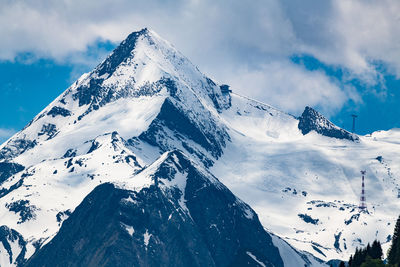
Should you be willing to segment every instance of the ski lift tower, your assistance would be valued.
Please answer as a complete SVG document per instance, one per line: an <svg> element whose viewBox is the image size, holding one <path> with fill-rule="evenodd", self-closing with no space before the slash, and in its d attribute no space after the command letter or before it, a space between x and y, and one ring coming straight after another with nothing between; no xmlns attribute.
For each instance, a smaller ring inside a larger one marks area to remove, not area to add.
<svg viewBox="0 0 400 267"><path fill-rule="evenodd" d="M366 198L365 195L365 178L366 171L364 170L365 171L361 171L362 177L362 187L360 200L359 211L362 212L367 212Z"/></svg>

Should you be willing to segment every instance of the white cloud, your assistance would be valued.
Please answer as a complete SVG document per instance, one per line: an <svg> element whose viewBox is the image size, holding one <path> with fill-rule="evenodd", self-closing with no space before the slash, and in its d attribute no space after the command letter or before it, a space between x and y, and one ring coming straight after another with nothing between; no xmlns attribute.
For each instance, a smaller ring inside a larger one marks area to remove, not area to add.
<svg viewBox="0 0 400 267"><path fill-rule="evenodd" d="M70 61L81 64L87 47L97 40L120 41L133 31L145 27L150 27L172 43L204 71L216 79L240 87L246 87L248 94L296 113L304 104L320 106L328 113L338 110L347 100L352 99L361 102L359 94L353 90L330 79L322 72L308 71L289 62L288 57L296 53L309 53L327 64L332 64L348 69L348 79L358 77L368 86L379 84L381 77L371 62L385 62L395 74L400 75L400 27L398 27L400 4L397 0L369 1L360 0L344 1L282 0L246 0L242 1L180 0L160 1L103 0L93 1L67 0L55 1L45 0L31 1L15 0L0 0L0 24L8 27L0 27L0 36L7 36L0 41L0 59L12 60L21 52L31 52L37 57L50 57L60 61ZM94 65L93 58L85 58L89 65Z"/></svg>
<svg viewBox="0 0 400 267"><path fill-rule="evenodd" d="M0 128L0 145L4 142L14 134L17 132L13 129Z"/></svg>
<svg viewBox="0 0 400 267"><path fill-rule="evenodd" d="M359 94L350 87L341 88L340 84L329 78L321 71L307 71L302 66L294 64L288 61L279 61L263 65L259 70L250 70L246 68L231 70L229 80L232 81L233 90L241 94L249 96L275 106L283 110L296 114L300 114L303 110L305 106L317 106L319 110L328 116L342 107L347 100L351 99L355 102L361 102Z"/></svg>
<svg viewBox="0 0 400 267"><path fill-rule="evenodd" d="M294 0L285 5L285 11L292 25L299 44L299 50L313 55L325 63L338 65L348 68L355 75L368 85L379 83L380 77L375 68L374 63L383 62L390 65L394 74L400 75L400 28L398 27L400 18L400 2L396 0L380 0L322 1L317 2L310 0Z"/></svg>

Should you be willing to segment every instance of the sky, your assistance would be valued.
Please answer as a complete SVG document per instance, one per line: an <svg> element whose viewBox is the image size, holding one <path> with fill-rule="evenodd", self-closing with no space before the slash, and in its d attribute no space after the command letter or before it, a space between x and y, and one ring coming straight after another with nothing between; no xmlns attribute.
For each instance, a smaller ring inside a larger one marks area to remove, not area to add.
<svg viewBox="0 0 400 267"><path fill-rule="evenodd" d="M367 134L377 130L386 130L400 126L400 0L350 0L346 1L286 0L151 0L144 1L126 0L58 0L0 0L0 65L0 142L4 141L25 125L82 74L91 70L99 63L130 33L146 27L155 31L190 59L205 74L218 82L229 84L236 93L248 96L271 105L299 117L306 106L314 107L339 126L351 131L352 121L351 114L357 114L356 133Z"/></svg>

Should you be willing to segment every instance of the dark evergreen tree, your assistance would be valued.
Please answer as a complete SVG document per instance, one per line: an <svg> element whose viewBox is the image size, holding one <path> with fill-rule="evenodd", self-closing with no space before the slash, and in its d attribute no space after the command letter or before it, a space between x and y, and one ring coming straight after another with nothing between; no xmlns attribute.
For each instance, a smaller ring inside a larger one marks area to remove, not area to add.
<svg viewBox="0 0 400 267"><path fill-rule="evenodd" d="M369 256L373 259L381 259L383 255L383 253L380 242L376 240L373 243L369 252Z"/></svg>
<svg viewBox="0 0 400 267"><path fill-rule="evenodd" d="M348 266L353 267L357 267L364 266L365 262L369 264L366 266L375 266L374 264L378 264L377 266L381 266L382 261L381 260L383 254L382 251L381 245L379 241L375 240L372 245L372 246L368 243L366 247L362 249L356 248L355 254L351 256L350 257L349 261Z"/></svg>
<svg viewBox="0 0 400 267"><path fill-rule="evenodd" d="M372 258L368 256L365 261L365 262L361 264L361 267L383 267L385 266L381 259L372 259Z"/></svg>
<svg viewBox="0 0 400 267"><path fill-rule="evenodd" d="M352 267L359 267L362 263L363 262L362 251L359 249L357 247L355 253L353 257Z"/></svg>
<svg viewBox="0 0 400 267"><path fill-rule="evenodd" d="M400 215L396 223L393 236L392 239L392 243L388 253L388 257L387 257L389 265L400 265L400 243L399 245L400 239L399 237L400 233Z"/></svg>
<svg viewBox="0 0 400 267"><path fill-rule="evenodd" d="M366 248L366 252L369 253L371 248L370 243L368 243Z"/></svg>
<svg viewBox="0 0 400 267"><path fill-rule="evenodd" d="M345 267L345 264L342 260L339 265L339 267Z"/></svg>
<svg viewBox="0 0 400 267"><path fill-rule="evenodd" d="M361 263L365 262L367 258L368 255L370 254L371 248L370 244L368 243L366 248L362 249L361 250L361 256L362 254L361 259L362 259Z"/></svg>

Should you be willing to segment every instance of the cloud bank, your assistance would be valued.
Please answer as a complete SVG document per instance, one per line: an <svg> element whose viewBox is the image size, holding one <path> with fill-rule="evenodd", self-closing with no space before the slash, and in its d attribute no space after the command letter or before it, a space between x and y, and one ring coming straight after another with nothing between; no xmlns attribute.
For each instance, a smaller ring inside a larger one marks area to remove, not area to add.
<svg viewBox="0 0 400 267"><path fill-rule="evenodd" d="M325 64L344 69L349 80L357 78L367 87L379 84L381 76L375 64L384 63L393 74L400 76L400 28L398 24L400 17L400 2L393 0L371 1L355 0L351 1L271 0L218 1L204 0L151 0L147 1L113 0L82 1L76 0L51 1L47 0L30 1L16 0L0 0L0 24L8 27L0 27L0 35L5 37L0 42L0 60L15 60L20 53L28 52L38 58L51 58L61 62L84 63L81 56L94 43L100 41L120 42L131 32L146 27L153 29L174 45L204 72L219 81L231 84L235 90L293 113L299 113L305 105L318 106L323 112L330 114L340 109L347 101L362 102L362 93L321 71L308 69L289 60L291 56L297 54L311 55Z"/></svg>

